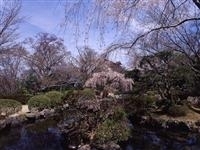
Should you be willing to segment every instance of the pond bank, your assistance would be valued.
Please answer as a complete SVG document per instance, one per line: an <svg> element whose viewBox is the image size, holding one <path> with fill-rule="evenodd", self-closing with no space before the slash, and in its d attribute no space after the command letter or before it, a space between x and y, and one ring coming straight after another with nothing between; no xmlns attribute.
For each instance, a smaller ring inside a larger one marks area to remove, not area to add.
<svg viewBox="0 0 200 150"><path fill-rule="evenodd" d="M64 105L54 109L45 109L41 111L36 111L38 110L33 111L29 111L28 107L27 105L23 105L22 108L22 110L14 114L7 116L1 116L0 123L0 131L4 130L6 127L6 129L14 127L21 126L24 124L34 123L35 122L42 119L46 119L50 117L58 115L61 112L65 109L68 108L68 104L64 104Z"/></svg>
<svg viewBox="0 0 200 150"><path fill-rule="evenodd" d="M51 117L43 120L39 120L32 124L24 124L23 126L10 128L10 130L4 130L0 135L0 149L3 150L15 150L13 149L28 150L70 150L74 148L73 145L68 145L66 142L66 137L62 136L62 132L58 129L57 124L63 119L58 116L54 116L56 117ZM184 132L175 131L173 132L166 130L152 130L139 126L134 126L132 131L131 138L127 141L119 144L122 150L135 150L133 149L142 150L163 150L170 149L191 150L200 150L200 136L198 133ZM76 147L76 149L83 150L87 150L92 147L89 145L84 145L82 146ZM107 149L110 150L112 149Z"/></svg>
<svg viewBox="0 0 200 150"><path fill-rule="evenodd" d="M10 147L16 147L23 150L23 147L19 146L20 144L24 145L24 150L27 149L28 145L27 141L32 141L33 139L35 143L40 142L38 136L43 136L47 139L52 138L56 141L61 150L72 149L87 150L94 149L92 146L92 143L84 142L80 145L83 142L74 143L74 141L78 141L79 138L76 134L73 138L63 135L59 125L63 125L63 121L71 130L72 128L75 132L79 132L78 131L75 125L77 125L77 116L81 115L75 111L74 113L74 109L67 109L63 106L58 109L45 109L39 112L27 112L18 116L12 115L5 119L0 121L5 121L4 127L0 133L0 138L6 138L5 141L9 140L13 136L4 137L3 135L9 134L4 132L7 131L12 135L16 132L20 139L17 138L17 142ZM155 147L161 147L163 145L170 148L170 143L175 143L174 147L178 148L180 146L191 146L191 143L200 149L199 143L200 143L199 131L200 124L198 124L200 115L191 111L187 116L183 117L172 118L165 115L155 114L155 113L150 116L142 116L131 118L133 125L132 137L127 141L121 144L120 145L122 149L127 150L131 150L137 147L141 147L143 142L147 142L147 145L152 145L153 150L155 145ZM111 142L105 145L100 145L101 147L95 149L104 149L112 150L120 149L119 145ZM48 142L52 142L47 140L47 143L45 143L46 148L43 147L42 149L51 149L52 143L48 146ZM34 144L31 144L30 150L34 150ZM168 143L164 144L166 140ZM5 146L9 147L9 144ZM19 131L14 130L20 130L20 134Z"/></svg>
<svg viewBox="0 0 200 150"><path fill-rule="evenodd" d="M191 110L190 109L186 116L180 117L170 117L166 115L164 115L153 113L147 116L135 116L131 117L131 120L133 124L137 125L141 125L141 126L153 129L165 129L171 131L178 131L189 132L200 133L200 114L195 112Z"/></svg>

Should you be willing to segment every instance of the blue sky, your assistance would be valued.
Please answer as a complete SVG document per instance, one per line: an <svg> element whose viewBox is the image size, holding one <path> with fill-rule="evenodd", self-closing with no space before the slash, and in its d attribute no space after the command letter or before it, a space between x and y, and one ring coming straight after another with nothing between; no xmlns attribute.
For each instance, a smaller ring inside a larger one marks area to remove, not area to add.
<svg viewBox="0 0 200 150"><path fill-rule="evenodd" d="M24 21L20 26L19 30L20 36L20 40L24 40L26 38L30 37L34 37L37 33L42 32L52 33L63 39L67 48L71 53L72 55L76 55L77 53L76 45L81 46L85 45L84 44L84 33L81 33L77 45L74 36L74 29L71 29L67 27L65 28L61 27L64 22L65 9L64 8L66 0L22 0L22 3L21 16L25 17ZM90 34L89 42L87 43L88 45L89 46L97 51L101 51L107 47L111 42L115 40L115 34L112 30L107 30L105 37L105 42L103 47L100 46L99 33L95 31L95 28ZM112 56L113 61L122 61L125 65L127 60L122 53L118 54L117 53Z"/></svg>
<svg viewBox="0 0 200 150"><path fill-rule="evenodd" d="M63 38L68 49L75 49L70 45L74 45L75 40L73 34L74 31L66 27L66 29L60 26L64 23L64 9L65 1L60 0L22 0L22 5L21 16L24 16L25 18L24 22L22 23L20 27L20 31L21 39L22 39L36 35L36 33L41 32L46 32L55 34L59 37ZM97 43L98 37L96 33L91 31L90 35L92 40L90 40L88 44L92 47L97 48L98 48ZM80 34L79 43L80 47L83 43L84 32L81 36ZM106 39L107 39L107 43L109 40L109 34Z"/></svg>
<svg viewBox="0 0 200 150"><path fill-rule="evenodd" d="M21 41L28 37L34 37L37 33L42 32L46 32L55 34L59 37L64 39L66 47L67 47L68 51L71 51L71 54L76 55L77 51L76 46L84 46L84 40L85 36L84 32L80 32L79 39L77 43L74 36L75 29L67 26L65 31L64 28L61 28L65 20L64 18L65 14L65 6L66 2L73 2L77 0L22 0L22 6L21 13L20 15L25 17L24 22L20 26L19 30L20 36ZM99 33L94 29L90 32L89 37L89 41L86 45L100 52L118 38L116 34L115 30L110 30L108 27L105 34L105 42L102 48L100 45ZM148 23L146 26L135 18L132 18L130 24L129 31L132 39L138 32L142 32L146 31L150 28L156 24L152 23ZM121 61L126 64L128 57L121 52L117 54L117 52L112 58L116 61ZM89 4L85 7L87 8L93 0L82 0ZM81 21L88 20L83 17ZM0 0L0 5L1 5L4 0ZM82 30L84 30L85 26L81 26ZM122 38L126 36L123 35ZM11 1L13 0L8 0Z"/></svg>
<svg viewBox="0 0 200 150"><path fill-rule="evenodd" d="M64 2L62 5L62 1L58 2L59 1L49 0L22 0L22 4L21 15L22 16L25 18L23 23L20 26L19 31L22 39L35 36L38 32L46 32L55 34L59 37L63 38L63 39L67 38L66 34L60 30L62 30L62 28L60 26L62 22L64 19Z"/></svg>

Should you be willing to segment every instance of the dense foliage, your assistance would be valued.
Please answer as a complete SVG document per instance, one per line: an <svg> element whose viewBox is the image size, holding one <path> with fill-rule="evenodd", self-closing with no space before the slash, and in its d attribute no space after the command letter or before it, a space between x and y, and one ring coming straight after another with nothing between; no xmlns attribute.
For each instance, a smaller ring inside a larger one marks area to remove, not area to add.
<svg viewBox="0 0 200 150"><path fill-rule="evenodd" d="M169 50L165 50L163 51L157 52L153 54L145 56L141 56L138 67L139 68L126 72L126 76L132 78L134 81L134 88L132 92L133 97L131 101L131 104L134 108L134 104L136 106L136 110L139 110L144 113L152 102L152 99L154 102L154 107L158 109L162 109L165 113L170 112L173 116L177 116L179 112L184 115L184 109L178 109L185 103L188 96L199 96L198 87L200 86L196 83L200 82L197 79L195 74L187 64L187 59L182 53ZM174 111L176 106L178 106L177 111L177 115L176 115Z"/></svg>
<svg viewBox="0 0 200 150"><path fill-rule="evenodd" d="M34 96L29 99L28 103L29 109L36 109L41 110L47 108L53 108L62 104L63 104L63 94L61 92L55 91L52 91L48 92L44 94Z"/></svg>

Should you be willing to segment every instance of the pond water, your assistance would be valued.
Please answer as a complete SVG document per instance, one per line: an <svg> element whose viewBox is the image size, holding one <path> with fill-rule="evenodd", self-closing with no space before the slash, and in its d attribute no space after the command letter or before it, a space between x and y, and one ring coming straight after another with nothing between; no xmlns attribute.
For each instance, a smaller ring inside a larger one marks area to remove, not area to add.
<svg viewBox="0 0 200 150"><path fill-rule="evenodd" d="M48 119L44 121L40 121L33 124L25 125L22 127L14 128L4 131L0 133L0 150L68 150L70 146L66 144L66 140L62 135L57 126L57 125L60 120L58 117L53 117L55 118ZM135 127L132 133L132 137L126 143L121 143L123 150L181 150L200 150L200 135L192 133L170 132L162 130L163 131L151 131L143 128Z"/></svg>
<svg viewBox="0 0 200 150"><path fill-rule="evenodd" d="M200 135L195 133L174 132L166 131L167 130L151 131L149 130L144 128L135 128L132 133L132 138L129 139L129 141L123 144L123 149L126 150L200 150Z"/></svg>
<svg viewBox="0 0 200 150"><path fill-rule="evenodd" d="M24 127L12 128L13 129L3 131L0 135L0 150L62 150L66 149L66 147L64 143L64 139L61 134L58 128L56 126L57 122L58 121L54 118L43 121L34 124L23 126Z"/></svg>

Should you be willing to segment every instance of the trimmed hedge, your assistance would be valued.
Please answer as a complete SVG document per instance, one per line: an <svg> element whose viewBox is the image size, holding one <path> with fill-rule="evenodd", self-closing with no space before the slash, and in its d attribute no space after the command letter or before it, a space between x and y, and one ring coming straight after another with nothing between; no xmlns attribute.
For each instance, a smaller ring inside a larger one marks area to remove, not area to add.
<svg viewBox="0 0 200 150"><path fill-rule="evenodd" d="M49 92L48 92L44 95L47 96L50 100L51 106L54 107L58 105L62 104L63 100L63 98L62 100L63 94L61 92L55 91L51 91Z"/></svg>
<svg viewBox="0 0 200 150"><path fill-rule="evenodd" d="M34 109L32 108L40 110L45 109L52 108L62 104L63 100L63 98L62 100L63 94L61 92L55 91L52 91L48 92L43 95L39 95L33 96L33 97L29 99L28 103L29 109Z"/></svg>
<svg viewBox="0 0 200 150"><path fill-rule="evenodd" d="M35 95L37 96L33 96L33 97L29 99L28 104L28 106L30 110L35 109L41 110L46 108L50 108L51 107L51 103L50 98L44 95Z"/></svg>
<svg viewBox="0 0 200 150"><path fill-rule="evenodd" d="M6 113L4 114L9 115L17 112L21 110L22 108L22 107L21 103L15 100L11 99L0 99L0 113Z"/></svg>

